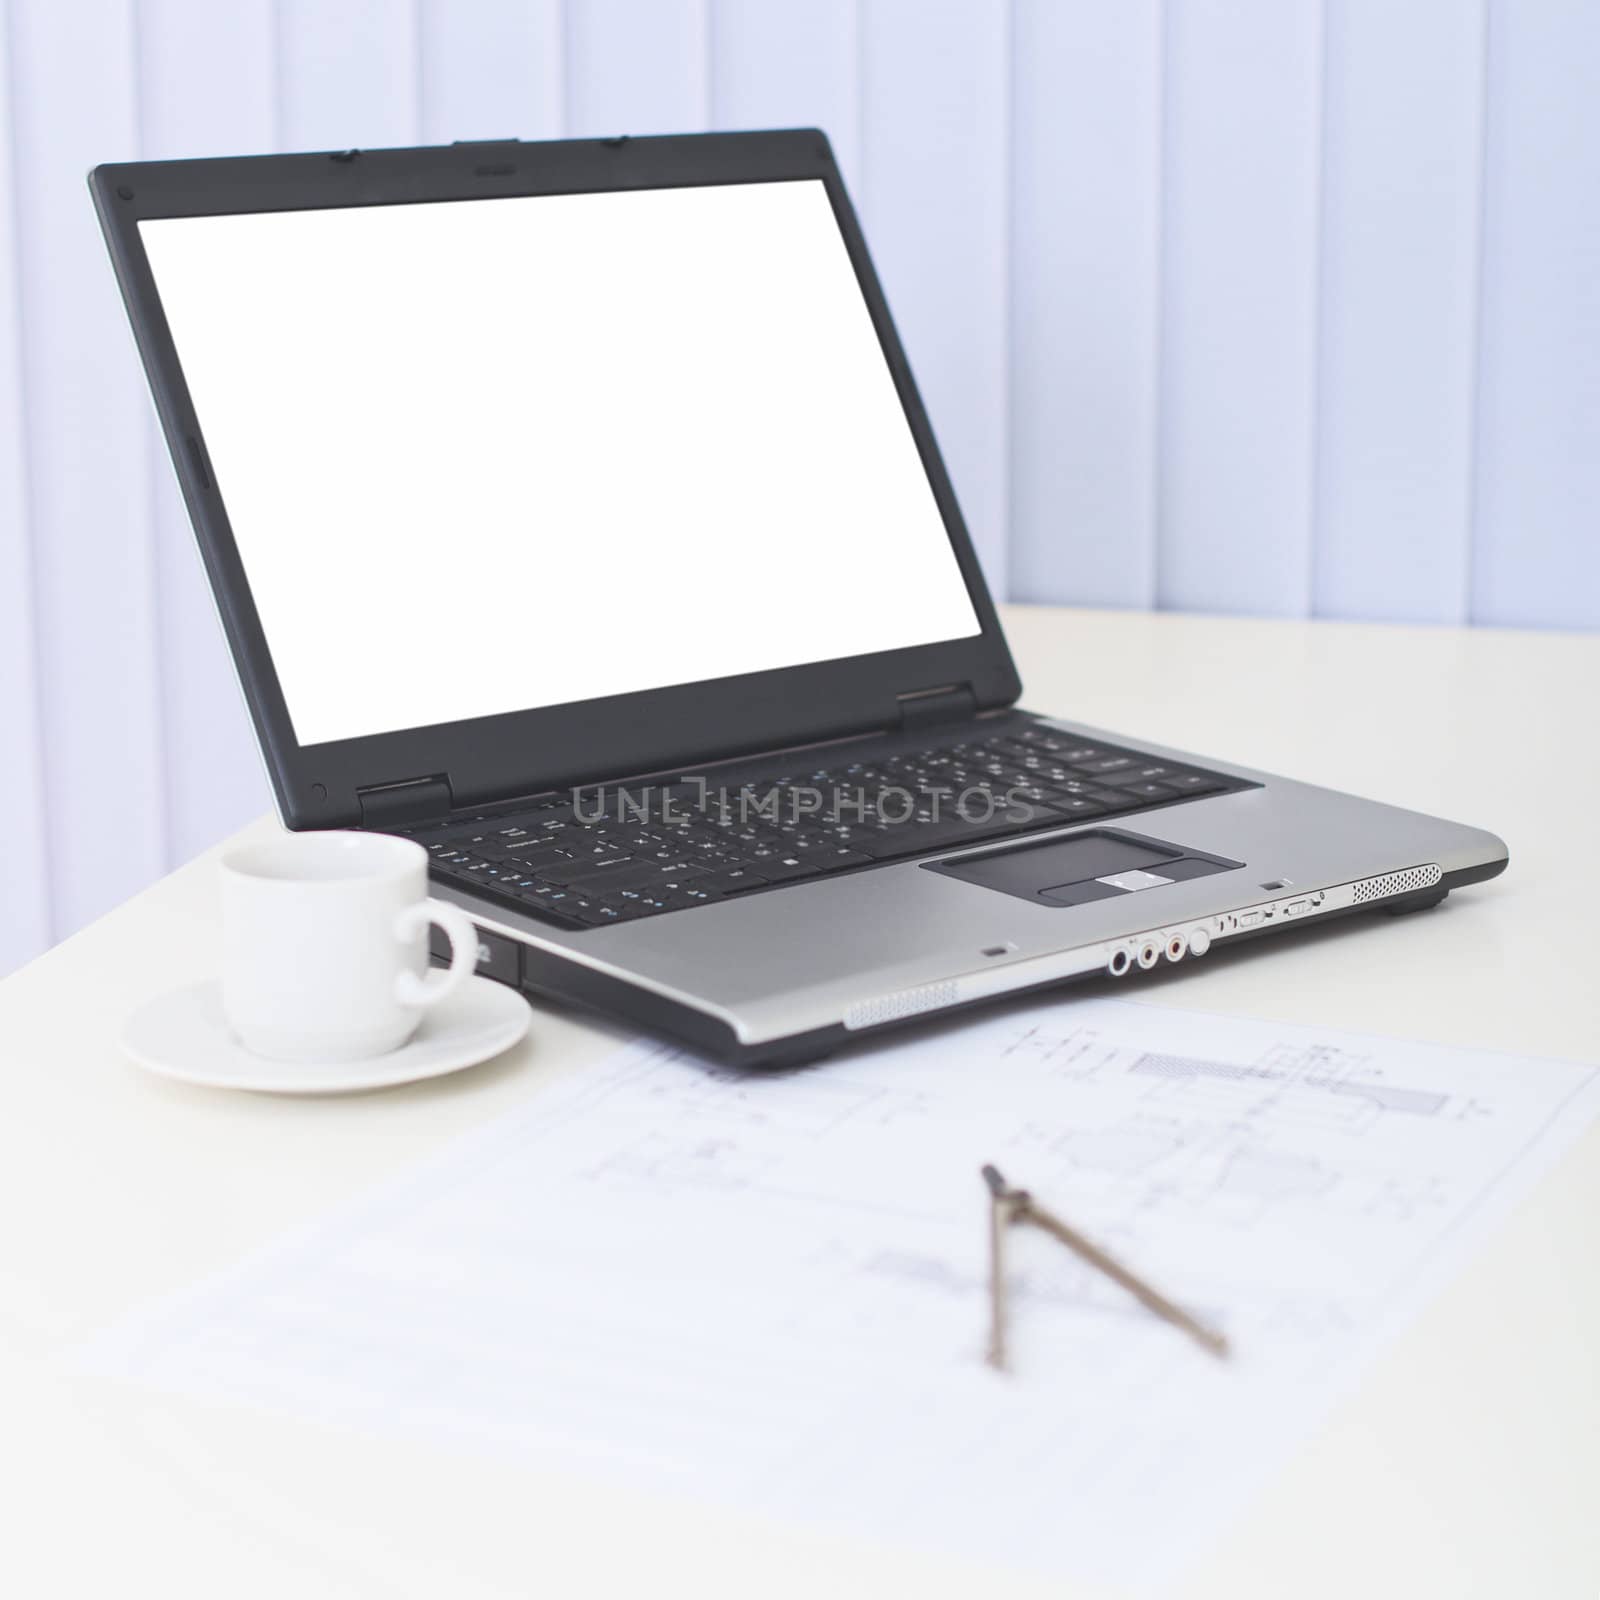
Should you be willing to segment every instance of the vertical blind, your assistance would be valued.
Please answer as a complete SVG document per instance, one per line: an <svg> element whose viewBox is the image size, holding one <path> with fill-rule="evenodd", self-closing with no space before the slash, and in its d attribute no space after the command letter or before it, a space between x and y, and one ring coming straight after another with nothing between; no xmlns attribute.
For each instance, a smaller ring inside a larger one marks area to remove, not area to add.
<svg viewBox="0 0 1600 1600"><path fill-rule="evenodd" d="M265 806L265 790L84 189L84 171L107 159L817 123L833 138L992 584L1016 600L1579 628L1600 623L1600 8L1582 0L732 0L0 0L0 972L97 915Z"/></svg>

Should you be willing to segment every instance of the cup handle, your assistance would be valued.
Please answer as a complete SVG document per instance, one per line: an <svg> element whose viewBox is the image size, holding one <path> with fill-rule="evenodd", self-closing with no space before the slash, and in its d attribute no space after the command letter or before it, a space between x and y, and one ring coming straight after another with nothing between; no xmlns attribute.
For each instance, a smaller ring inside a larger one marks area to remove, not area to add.
<svg viewBox="0 0 1600 1600"><path fill-rule="evenodd" d="M476 928L467 915L453 905L431 898L406 907L396 919L395 938L405 941L430 924L435 924L444 932L451 946L451 960L447 969L432 971L421 977L410 971L400 971L395 980L395 997L404 1005L423 1007L434 1005L456 990L476 970L479 940Z"/></svg>

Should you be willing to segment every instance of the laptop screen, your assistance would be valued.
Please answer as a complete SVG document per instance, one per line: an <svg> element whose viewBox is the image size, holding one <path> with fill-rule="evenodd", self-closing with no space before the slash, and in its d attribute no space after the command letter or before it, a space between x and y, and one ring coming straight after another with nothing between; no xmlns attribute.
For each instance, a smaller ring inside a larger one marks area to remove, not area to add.
<svg viewBox="0 0 1600 1600"><path fill-rule="evenodd" d="M981 629L821 180L790 181L141 220L140 231L298 741L313 744L971 637Z"/></svg>

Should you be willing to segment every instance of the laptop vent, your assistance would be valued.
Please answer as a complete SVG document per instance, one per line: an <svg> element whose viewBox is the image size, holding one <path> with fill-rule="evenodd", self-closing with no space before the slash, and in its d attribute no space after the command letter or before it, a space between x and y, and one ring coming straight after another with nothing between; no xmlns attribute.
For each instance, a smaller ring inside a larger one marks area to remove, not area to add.
<svg viewBox="0 0 1600 1600"><path fill-rule="evenodd" d="M955 1004L960 996L960 984L955 981L944 981L888 994L851 1006L845 1013L844 1024L847 1029L859 1029L887 1023L920 1013Z"/></svg>
<svg viewBox="0 0 1600 1600"><path fill-rule="evenodd" d="M1442 876L1441 868L1436 864L1428 864L1359 881L1352 886L1352 904L1359 904L1437 886Z"/></svg>

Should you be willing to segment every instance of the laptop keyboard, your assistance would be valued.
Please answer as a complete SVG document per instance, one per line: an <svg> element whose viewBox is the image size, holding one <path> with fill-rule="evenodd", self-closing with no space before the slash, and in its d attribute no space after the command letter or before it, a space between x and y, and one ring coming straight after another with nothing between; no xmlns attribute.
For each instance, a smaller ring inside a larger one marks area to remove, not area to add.
<svg viewBox="0 0 1600 1600"><path fill-rule="evenodd" d="M433 874L563 927L586 928L626 922L902 859L1133 812L1252 784L1072 736L1017 718L1001 733L733 783L694 778L611 785L543 796L510 810L411 832L430 852Z"/></svg>

